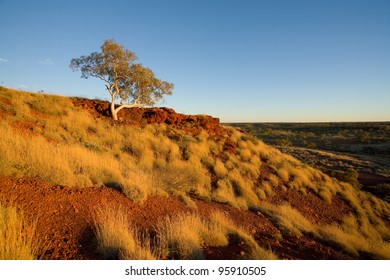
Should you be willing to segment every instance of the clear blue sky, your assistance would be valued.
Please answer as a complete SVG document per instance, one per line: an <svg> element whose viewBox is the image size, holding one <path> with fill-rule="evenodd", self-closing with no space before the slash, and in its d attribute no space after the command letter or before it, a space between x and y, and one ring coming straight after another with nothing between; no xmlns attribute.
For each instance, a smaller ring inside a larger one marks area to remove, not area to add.
<svg viewBox="0 0 390 280"><path fill-rule="evenodd" d="M112 38L137 54L141 63L154 71L157 77L175 83L174 94L166 98L162 106L172 107L178 112L193 114L207 114L219 117L225 122L238 121L390 121L390 1L386 0L245 0L225 1L209 0L121 1L117 0L101 1L69 0L57 1L0 0L0 83L5 86L34 91L42 90L63 95L105 99L109 96L102 81L91 78L87 80L80 78L80 73L70 71L69 64L71 59L99 50L104 40Z"/></svg>

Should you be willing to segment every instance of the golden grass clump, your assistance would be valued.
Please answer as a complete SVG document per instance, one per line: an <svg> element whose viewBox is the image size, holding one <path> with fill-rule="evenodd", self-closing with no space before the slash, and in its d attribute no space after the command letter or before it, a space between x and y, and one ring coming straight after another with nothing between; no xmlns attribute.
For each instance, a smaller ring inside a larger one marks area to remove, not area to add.
<svg viewBox="0 0 390 280"><path fill-rule="evenodd" d="M271 185L268 181L264 181L258 186L258 190L259 189L263 190L266 196L271 196L275 193L274 192Z"/></svg>
<svg viewBox="0 0 390 280"><path fill-rule="evenodd" d="M231 182L234 192L236 201L241 206L239 207L243 209L247 209L250 207L254 207L258 205L259 199L256 194L254 190L254 184L252 180L246 180L241 174L238 170L234 170L230 172L229 171L228 178Z"/></svg>
<svg viewBox="0 0 390 280"><path fill-rule="evenodd" d="M219 179L217 182L217 187L213 192L213 198L217 201L224 203L226 203L234 207L238 207L234 190L230 180L226 179Z"/></svg>
<svg viewBox="0 0 390 280"><path fill-rule="evenodd" d="M142 237L136 227L134 227L123 209L118 208L116 209L106 207L98 210L94 217L95 233L98 245L97 250L104 259L141 260L147 260L156 259L156 257L151 250L150 243L150 239L147 234Z"/></svg>
<svg viewBox="0 0 390 280"><path fill-rule="evenodd" d="M323 226L319 231L319 235L324 239L329 242L335 243L343 248L346 252L354 255L359 257L359 251L369 251L369 245L365 239L361 236L357 234L352 234L346 232L337 225L329 225L327 226Z"/></svg>
<svg viewBox="0 0 390 280"><path fill-rule="evenodd" d="M0 203L0 260L33 260L38 258L38 249L37 242L35 239L35 230L36 224L34 223L30 224L26 223L22 213L13 207L7 207Z"/></svg>
<svg viewBox="0 0 390 280"><path fill-rule="evenodd" d="M228 172L228 171L225 166L220 160L216 160L216 162L213 169L214 169L214 172L217 177L222 179L223 178L227 176Z"/></svg>
<svg viewBox="0 0 390 280"><path fill-rule="evenodd" d="M204 254L202 250L205 246L220 247L228 246L232 242L237 242L242 244L246 244L247 251L241 256L245 259L276 259L277 257L271 252L260 247L253 238L242 229L238 228L227 216L219 212L213 213L209 218L203 218L196 214L189 214L176 217L171 217L160 223L157 230L159 237L159 252L162 252L162 258L187 259L204 259Z"/></svg>
<svg viewBox="0 0 390 280"><path fill-rule="evenodd" d="M349 228L345 226L333 225L327 225L322 227L318 229L318 234L321 238L338 246L339 246L346 252L356 256L360 256L360 252L368 254L377 259L390 259L390 243L382 240L371 240L365 237L357 232L355 227Z"/></svg>
<svg viewBox="0 0 390 280"><path fill-rule="evenodd" d="M289 180L290 175L289 174L285 169L281 168L277 170L277 173L279 177L284 183L287 183Z"/></svg>
<svg viewBox="0 0 390 280"><path fill-rule="evenodd" d="M250 235L243 229L234 224L234 222L223 213L218 211L213 213L212 213L209 219L212 227L217 229L220 232L224 233L229 243L234 241L239 242L246 245L247 250L242 257L243 259L272 260L277 259L277 256L271 251L263 248L256 242L254 238Z"/></svg>
<svg viewBox="0 0 390 280"><path fill-rule="evenodd" d="M267 198L266 191L265 193L264 189L260 188L257 188L255 191L255 192L260 200L264 200Z"/></svg>
<svg viewBox="0 0 390 280"><path fill-rule="evenodd" d="M332 193L326 189L323 189L319 191L319 195L321 199L322 198L325 201L330 204L332 203Z"/></svg>
<svg viewBox="0 0 390 280"><path fill-rule="evenodd" d="M267 179L267 183L268 181L272 188L273 188L277 187L279 184L279 179L276 175L272 174L271 173Z"/></svg>
<svg viewBox="0 0 390 280"><path fill-rule="evenodd" d="M186 216L180 216L173 218L167 218L163 223L158 226L160 249L164 257L178 259L205 259L202 251L203 239L208 233L208 228L204 221L202 221L198 215L188 215Z"/></svg>
<svg viewBox="0 0 390 280"><path fill-rule="evenodd" d="M250 161L252 155L249 149L240 149L239 152L240 158L241 156L242 161L246 162Z"/></svg>
<svg viewBox="0 0 390 280"><path fill-rule="evenodd" d="M191 165L190 162L184 161L176 161L167 164L165 167L156 167L148 172L152 175L154 179L155 187L159 189L163 190L170 194L180 195L192 193L205 198L210 198L210 188L211 184L210 181L210 177L206 175L206 171L204 169L201 165Z"/></svg>
<svg viewBox="0 0 390 280"><path fill-rule="evenodd" d="M286 203L278 205L273 205L267 202L262 202L257 210L269 217L276 222L277 222L281 229L284 231L297 236L301 236L305 233L314 233L316 229L311 222L304 217L300 212Z"/></svg>

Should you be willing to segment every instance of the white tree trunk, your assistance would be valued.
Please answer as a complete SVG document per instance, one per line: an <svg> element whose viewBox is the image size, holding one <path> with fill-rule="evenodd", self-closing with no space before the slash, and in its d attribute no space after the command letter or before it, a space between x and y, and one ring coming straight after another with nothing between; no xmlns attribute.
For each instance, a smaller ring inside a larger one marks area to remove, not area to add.
<svg viewBox="0 0 390 280"><path fill-rule="evenodd" d="M110 108L111 114L113 118L115 121L118 120L117 112L118 112L115 108L115 106L116 94L111 93L112 99Z"/></svg>
<svg viewBox="0 0 390 280"><path fill-rule="evenodd" d="M134 103L132 104L121 104L119 107L115 108L115 102L117 94L118 93L114 93L111 87L109 88L107 87L112 97L112 99L110 107L111 114L114 120L117 121L118 119L118 115L117 115L120 110L124 108L140 107L144 107L138 103L139 99L140 98L135 99ZM118 91L119 90L115 91L118 92Z"/></svg>

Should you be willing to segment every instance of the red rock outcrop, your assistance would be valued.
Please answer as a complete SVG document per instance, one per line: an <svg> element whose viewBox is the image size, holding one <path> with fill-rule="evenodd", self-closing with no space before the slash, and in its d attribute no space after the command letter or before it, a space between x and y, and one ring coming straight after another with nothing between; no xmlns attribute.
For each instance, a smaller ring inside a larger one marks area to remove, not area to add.
<svg viewBox="0 0 390 280"><path fill-rule="evenodd" d="M226 131L220 124L219 118L215 118L207 115L188 115L177 113L172 109L164 107L157 108L143 108L136 107L132 108L125 108L118 112L119 122L125 124L143 125L150 124L165 124L170 125L176 128L179 128L193 135L197 135L203 129L211 135L217 135L224 134ZM109 103L104 101L84 99L79 98L74 100L74 104L87 110L96 117L99 118L105 117L110 119Z"/></svg>

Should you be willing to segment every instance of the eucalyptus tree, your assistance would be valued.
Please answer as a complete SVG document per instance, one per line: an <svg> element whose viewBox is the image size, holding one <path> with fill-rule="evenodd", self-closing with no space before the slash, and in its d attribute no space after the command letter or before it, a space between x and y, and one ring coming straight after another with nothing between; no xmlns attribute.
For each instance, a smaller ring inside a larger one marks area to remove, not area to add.
<svg viewBox="0 0 390 280"><path fill-rule="evenodd" d="M121 109L135 107L154 106L156 102L163 98L164 95L171 95L174 87L173 84L156 78L154 72L141 64L136 62L138 59L136 55L122 45L112 39L104 41L101 47L101 52L94 52L89 55L85 55L71 60L70 67L73 71L80 70L82 74L81 77L86 79L93 77L100 79L106 83L106 88L111 96L111 103L110 108L111 114L114 120L118 120L118 113ZM119 106L116 105L119 100Z"/></svg>

